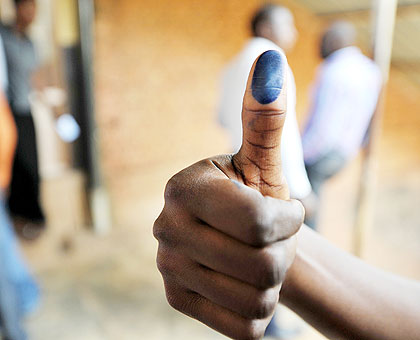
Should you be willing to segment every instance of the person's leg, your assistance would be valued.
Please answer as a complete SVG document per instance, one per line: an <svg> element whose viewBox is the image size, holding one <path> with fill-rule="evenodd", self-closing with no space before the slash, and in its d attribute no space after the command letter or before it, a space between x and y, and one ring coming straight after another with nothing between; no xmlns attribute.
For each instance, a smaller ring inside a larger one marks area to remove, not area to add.
<svg viewBox="0 0 420 340"><path fill-rule="evenodd" d="M16 286L11 279L10 270L9 270L14 264L9 263L9 259L14 254L9 254L10 246L11 248L8 225L9 222L4 207L3 199L0 192L0 323L1 333L4 339L15 340L22 340L27 338L21 324L23 313L22 305L18 290Z"/></svg>
<svg viewBox="0 0 420 340"><path fill-rule="evenodd" d="M40 297L40 290L38 285L29 270L20 250L18 241L11 222L7 214L2 193L0 191L0 256L3 261L3 269L6 274L8 279L14 286L19 298L20 308L23 315L25 315L35 310L39 303Z"/></svg>
<svg viewBox="0 0 420 340"><path fill-rule="evenodd" d="M38 155L36 143L36 134L32 116L23 116L15 115L16 125L18 133L18 141L13 168L13 174L10 189L10 194L8 203L10 211L14 216L19 216L35 223L44 223L45 218L40 205L40 181L38 169Z"/></svg>
<svg viewBox="0 0 420 340"><path fill-rule="evenodd" d="M317 223L319 215L318 213L320 208L322 189L326 181L332 177L340 171L344 167L346 163L346 159L338 152L334 151L330 151L316 162L311 164L307 164L306 167L307 174L312 187L313 192L317 195L318 199L317 203L318 207L315 209L315 213L305 218L305 224L316 231Z"/></svg>
<svg viewBox="0 0 420 340"><path fill-rule="evenodd" d="M1 269L0 270L0 323L2 334L5 339L16 340L23 340L27 338L21 324L21 316L19 310L19 303L16 292L12 284L5 278Z"/></svg>

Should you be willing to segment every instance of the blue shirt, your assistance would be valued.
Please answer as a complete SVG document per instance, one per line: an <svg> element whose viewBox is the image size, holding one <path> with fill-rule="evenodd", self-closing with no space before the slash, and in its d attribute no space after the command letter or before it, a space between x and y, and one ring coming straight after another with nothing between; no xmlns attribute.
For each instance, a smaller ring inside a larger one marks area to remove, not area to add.
<svg viewBox="0 0 420 340"><path fill-rule="evenodd" d="M8 86L8 78L7 65L5 53L4 48L3 41L0 34L0 90L5 94L6 94Z"/></svg>

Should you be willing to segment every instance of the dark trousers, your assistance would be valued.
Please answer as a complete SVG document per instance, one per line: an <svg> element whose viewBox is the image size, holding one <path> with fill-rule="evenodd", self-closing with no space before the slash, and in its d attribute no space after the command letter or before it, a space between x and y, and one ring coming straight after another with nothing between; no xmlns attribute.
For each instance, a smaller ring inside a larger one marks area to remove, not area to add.
<svg viewBox="0 0 420 340"><path fill-rule="evenodd" d="M35 129L33 119L31 114L27 115L21 115L14 113L14 117L18 133L18 141L14 160L11 185L10 188L10 195L8 199L8 205L11 215L24 218L36 223L44 223L45 219L40 203L40 179L38 169L38 158Z"/></svg>
<svg viewBox="0 0 420 340"><path fill-rule="evenodd" d="M326 181L335 175L341 170L343 169L347 162L346 158L340 153L336 151L330 151L314 163L310 164L305 164L306 169L310 183L311 183L312 189L318 198L318 205L315 210L315 214L308 216L305 220L305 224L315 230L317 229L318 212L320 208L321 197L322 188Z"/></svg>

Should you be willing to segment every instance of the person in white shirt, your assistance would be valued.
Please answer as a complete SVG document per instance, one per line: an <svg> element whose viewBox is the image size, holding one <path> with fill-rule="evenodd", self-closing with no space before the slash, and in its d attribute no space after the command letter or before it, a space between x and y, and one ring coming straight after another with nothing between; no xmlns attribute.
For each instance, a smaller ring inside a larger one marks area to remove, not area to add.
<svg viewBox="0 0 420 340"><path fill-rule="evenodd" d="M325 59L319 68L315 84L312 104L302 138L306 169L314 192L319 196L324 182L339 172L358 152L364 139L377 104L382 85L381 73L377 65L360 51L354 44L356 35L353 26L346 22L336 22L325 32L321 40L321 56ZM309 219L307 218L305 222L312 227L316 227L316 215Z"/></svg>
<svg viewBox="0 0 420 340"><path fill-rule="evenodd" d="M257 11L251 23L251 28L253 36L245 45L241 52L227 65L222 74L221 95L218 112L218 121L229 133L233 152L237 152L242 142L242 127L241 122L242 100L249 71L254 61L259 55L268 50L275 50L286 53L294 47L297 38L297 34L292 13L285 7L273 5L266 5ZM301 140L296 117L296 87L292 71L289 67L287 78L287 94L288 98L286 122L282 139L283 143L282 153L284 168L284 172L289 188L291 197L302 201L308 213L312 210L314 196L305 170Z"/></svg>
<svg viewBox="0 0 420 340"><path fill-rule="evenodd" d="M245 45L241 52L230 62L224 70L222 77L221 92L221 97L218 114L218 122L229 132L233 152L237 152L242 144L242 125L241 120L242 102L249 72L256 58L267 50L276 50L283 54L291 50L294 46L297 38L297 34L292 13L285 7L273 5L266 5L257 11L251 23L251 28L253 36ZM287 112L282 139L282 157L283 171L289 187L291 197L302 201L308 214L312 211L314 196L305 170L301 140L296 117L296 86L292 71L289 66L287 76ZM281 338L296 334L297 331L280 329L273 320L266 331L266 335Z"/></svg>

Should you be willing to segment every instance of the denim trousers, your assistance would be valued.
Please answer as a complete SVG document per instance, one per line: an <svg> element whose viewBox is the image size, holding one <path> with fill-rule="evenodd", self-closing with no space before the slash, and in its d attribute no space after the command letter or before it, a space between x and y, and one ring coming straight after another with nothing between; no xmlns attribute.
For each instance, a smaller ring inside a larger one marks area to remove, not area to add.
<svg viewBox="0 0 420 340"><path fill-rule="evenodd" d="M25 340L26 336L22 326L22 320L25 315L35 309L39 302L40 295L39 288L30 273L24 261L20 252L18 242L6 210L4 196L0 190L0 333L4 339L11 340Z"/></svg>

